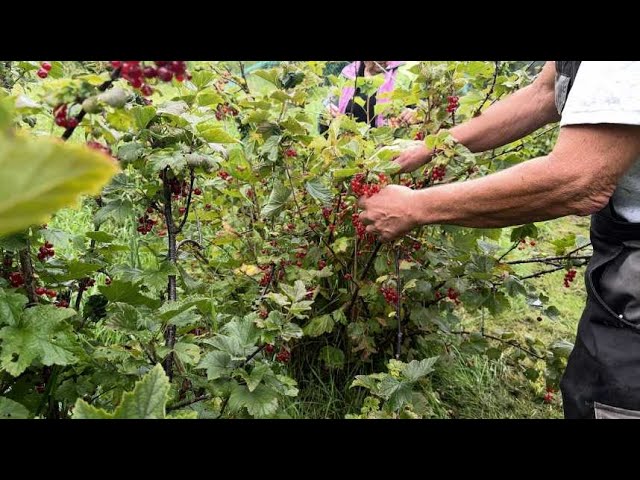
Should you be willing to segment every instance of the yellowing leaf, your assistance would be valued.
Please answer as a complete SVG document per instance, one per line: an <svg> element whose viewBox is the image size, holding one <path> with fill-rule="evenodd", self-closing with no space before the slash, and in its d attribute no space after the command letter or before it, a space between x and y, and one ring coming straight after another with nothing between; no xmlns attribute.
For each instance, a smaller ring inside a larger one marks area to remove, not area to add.
<svg viewBox="0 0 640 480"><path fill-rule="evenodd" d="M1 135L0 140L0 227L0 235L11 233L35 224L45 223L51 214L63 207L76 204L80 194L96 194L119 170L117 163L103 154L80 145L67 144L48 138L37 139L19 135L12 137Z"/></svg>
<svg viewBox="0 0 640 480"><path fill-rule="evenodd" d="M243 264L241 267L237 268L235 273L242 273L247 275L250 276L256 275L262 272L260 268L255 265L251 265Z"/></svg>

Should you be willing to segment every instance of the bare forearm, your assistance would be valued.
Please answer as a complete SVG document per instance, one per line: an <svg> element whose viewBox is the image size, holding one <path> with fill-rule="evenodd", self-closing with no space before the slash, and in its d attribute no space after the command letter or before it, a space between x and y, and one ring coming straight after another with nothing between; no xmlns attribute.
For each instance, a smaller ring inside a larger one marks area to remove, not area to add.
<svg viewBox="0 0 640 480"><path fill-rule="evenodd" d="M596 209L603 200L585 194L590 188L582 174L550 156L537 158L481 179L429 188L417 192L418 200L414 208L414 212L419 224L451 224L469 227L483 228L502 227L546 220L572 214L587 214ZM603 192L604 197L612 192Z"/></svg>
<svg viewBox="0 0 640 480"><path fill-rule="evenodd" d="M491 106L480 115L450 130L451 135L458 141L474 152L480 152L505 145L525 136L543 126L559 119L555 106L553 91L533 84L516 92L507 98Z"/></svg>

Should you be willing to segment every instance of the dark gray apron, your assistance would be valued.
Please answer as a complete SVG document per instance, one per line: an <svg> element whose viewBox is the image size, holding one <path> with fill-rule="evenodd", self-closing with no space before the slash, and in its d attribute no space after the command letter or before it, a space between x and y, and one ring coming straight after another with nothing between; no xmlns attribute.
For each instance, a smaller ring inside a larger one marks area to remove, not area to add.
<svg viewBox="0 0 640 480"><path fill-rule="evenodd" d="M630 223L616 215L611 201L604 209L592 216L590 233L594 254L587 267L585 278L587 293L587 303L579 323L575 345L560 384L566 418L640 418L640 223ZM581 62L556 62L556 105L561 113Z"/></svg>

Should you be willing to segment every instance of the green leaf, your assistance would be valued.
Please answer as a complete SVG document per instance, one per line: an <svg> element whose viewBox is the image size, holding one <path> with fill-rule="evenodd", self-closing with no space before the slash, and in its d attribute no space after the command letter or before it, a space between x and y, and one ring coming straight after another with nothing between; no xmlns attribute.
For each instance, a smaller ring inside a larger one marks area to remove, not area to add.
<svg viewBox="0 0 640 480"><path fill-rule="evenodd" d="M0 289L0 325L15 325L23 315L24 308L28 301L27 297L21 294L8 292L4 290Z"/></svg>
<svg viewBox="0 0 640 480"><path fill-rule="evenodd" d="M109 309L108 324L119 328L124 331L137 331L139 328L139 324L140 314L136 308L126 303L116 303L110 305Z"/></svg>
<svg viewBox="0 0 640 480"><path fill-rule="evenodd" d="M405 368L403 373L407 380L414 382L423 377L434 371L433 367L437 361L439 357L436 356L419 361L413 360L407 364Z"/></svg>
<svg viewBox="0 0 640 480"><path fill-rule="evenodd" d="M118 407L114 412L114 418L123 419L160 419L165 417L165 409L168 398L168 394L170 387L169 379L161 365L157 363L142 379L136 383L133 391L124 394Z"/></svg>
<svg viewBox="0 0 640 480"><path fill-rule="evenodd" d="M233 385L228 404L230 410L236 412L245 407L250 415L257 418L273 415L277 411L278 405L278 398L276 393L272 390L264 385L260 385L252 392L244 385L236 384Z"/></svg>
<svg viewBox="0 0 640 480"><path fill-rule="evenodd" d="M192 343L181 342L177 342L174 347L176 355L180 361L186 364L195 365L200 361L200 348L196 345Z"/></svg>
<svg viewBox="0 0 640 480"><path fill-rule="evenodd" d="M113 415L105 410L103 409L97 408L89 404L82 399L78 398L74 407L72 419L113 419Z"/></svg>
<svg viewBox="0 0 640 480"><path fill-rule="evenodd" d="M565 358L568 358L574 346L573 344L565 340L558 340L553 343L550 347L554 355Z"/></svg>
<svg viewBox="0 0 640 480"><path fill-rule="evenodd" d="M303 335L303 331L300 326L292 322L287 322L282 328L279 333L279 334L283 341L288 341L294 338L301 338Z"/></svg>
<svg viewBox="0 0 640 480"><path fill-rule="evenodd" d="M175 302L168 302L162 305L156 312L162 320L166 321L171 319L182 312L191 308L201 302L209 300L207 297L197 296L198 297L191 296Z"/></svg>
<svg viewBox="0 0 640 480"><path fill-rule="evenodd" d="M332 246L332 249L337 253L343 253L347 251L351 243L351 239L348 237L341 237L336 239Z"/></svg>
<svg viewBox="0 0 640 480"><path fill-rule="evenodd" d="M93 263L88 263L76 260L71 260L66 263L66 272L62 274L54 274L52 275L57 282L63 282L75 279L79 279L87 276L99 270L104 265Z"/></svg>
<svg viewBox="0 0 640 480"><path fill-rule="evenodd" d="M561 313L558 308L552 305L548 307L543 310L543 314L547 316L552 320L557 320L561 317Z"/></svg>
<svg viewBox="0 0 640 480"><path fill-rule="evenodd" d="M162 261L157 269L153 269L145 270L142 278L144 284L154 289L161 291L167 289L168 275L177 275L178 271L175 265L167 260Z"/></svg>
<svg viewBox="0 0 640 480"><path fill-rule="evenodd" d="M220 351L214 351L207 354L200 362L197 367L199 369L207 369L207 378L209 381L228 376L230 375L234 367L231 357L228 353Z"/></svg>
<svg viewBox="0 0 640 480"><path fill-rule="evenodd" d="M380 383L378 387L378 394L387 401L390 408L395 411L401 408L406 404L411 403L412 395L411 383L397 380L396 378L387 375Z"/></svg>
<svg viewBox="0 0 640 480"><path fill-rule="evenodd" d="M328 345L320 349L319 356L320 361L324 363L328 368L343 368L345 359L345 356L343 351L337 348Z"/></svg>
<svg viewBox="0 0 640 480"><path fill-rule="evenodd" d="M141 143L135 142L124 144L118 148L117 154L117 158L125 163L130 163L142 157L145 151L144 145L141 144Z"/></svg>
<svg viewBox="0 0 640 480"><path fill-rule="evenodd" d="M149 123L156 115L156 109L149 105L142 107L140 106L131 108L131 114L136 123L136 127L140 130L146 128Z"/></svg>
<svg viewBox="0 0 640 480"><path fill-rule="evenodd" d="M231 143L238 143L238 140L236 139L224 130L220 128L212 128L204 131L200 133L201 137L208 142L215 143L220 143L224 144Z"/></svg>
<svg viewBox="0 0 640 480"><path fill-rule="evenodd" d="M174 101L169 101L161 105L157 110L157 114L163 114L171 116L180 116L186 113L189 109L187 103L181 100Z"/></svg>
<svg viewBox="0 0 640 480"><path fill-rule="evenodd" d="M97 211L94 217L94 222L99 225L103 223L110 218L119 223L122 223L128 219L133 213L133 204L129 199L123 198L119 198L111 201Z"/></svg>
<svg viewBox="0 0 640 480"><path fill-rule="evenodd" d="M111 413L93 407L82 400L78 399L74 408L73 419L161 419L165 418L170 384L169 380L161 365L158 364L146 373L142 379L136 383L133 391L124 393L118 407Z"/></svg>
<svg viewBox="0 0 640 480"><path fill-rule="evenodd" d="M98 231L91 231L84 233L86 237L99 243L110 243L117 238L115 235L110 234L106 232Z"/></svg>
<svg viewBox="0 0 640 480"><path fill-rule="evenodd" d="M263 207L261 212L263 217L270 217L279 214L284 208L292 192L290 189L285 187L280 181L275 181L274 185L267 204Z"/></svg>
<svg viewBox="0 0 640 480"><path fill-rule="evenodd" d="M197 96L197 103L201 106L205 106L215 104L219 104L223 102L222 96L214 89L208 89L200 91Z"/></svg>
<svg viewBox="0 0 640 480"><path fill-rule="evenodd" d="M511 233L510 240L513 242L523 239L526 237L537 238L538 234L538 230L535 224L528 224L519 227L513 228Z"/></svg>
<svg viewBox="0 0 640 480"><path fill-rule="evenodd" d="M346 168L333 170L332 174L334 179L340 179L352 176L356 174L361 172L361 169L357 167L353 167L351 168Z"/></svg>
<svg viewBox="0 0 640 480"><path fill-rule="evenodd" d="M315 179L305 183L306 189L311 196L322 204L325 205L330 203L332 199L331 192L328 187L323 184L320 179Z"/></svg>
<svg viewBox="0 0 640 480"><path fill-rule="evenodd" d="M119 280L112 280L111 285L103 285L99 287L99 291L111 302L121 302L136 306L147 306L151 308L156 308L160 305L161 301L145 296L139 292L139 286L132 283Z"/></svg>
<svg viewBox="0 0 640 480"><path fill-rule="evenodd" d="M536 381L539 377L539 373L536 369L532 368L527 368L524 373L524 376L531 381Z"/></svg>
<svg viewBox="0 0 640 480"><path fill-rule="evenodd" d="M18 376L28 368L34 360L38 360L45 365L70 365L78 360L74 354L78 347L71 325L64 321L75 315L75 311L68 308L58 308L52 305L39 305L32 308L25 310L21 321L13 325L7 326L0 330L0 337L3 341L0 356L1 367L14 376Z"/></svg>
<svg viewBox="0 0 640 480"><path fill-rule="evenodd" d="M202 89L206 87L215 77L214 73L210 71L206 70L196 71L192 72L192 77L191 81L198 89Z"/></svg>
<svg viewBox="0 0 640 480"><path fill-rule="evenodd" d="M332 331L335 323L331 315L322 315L322 316L313 318L303 329L305 335L312 337L316 337L321 335Z"/></svg>
<svg viewBox="0 0 640 480"><path fill-rule="evenodd" d="M28 409L21 404L15 401L5 397L0 397L0 419L25 419L29 418L29 413Z"/></svg>
<svg viewBox="0 0 640 480"><path fill-rule="evenodd" d="M256 364L249 375L243 375L244 380L245 379L249 392L253 392L257 388L264 377L268 374L273 374L269 366L265 364Z"/></svg>
<svg viewBox="0 0 640 480"><path fill-rule="evenodd" d="M118 171L117 163L103 154L81 145L64 143L47 138L34 139L23 135L7 136L0 133L0 223L0 236L17 231L32 225L46 223L49 215L64 207L76 204L80 194L97 194L100 190Z"/></svg>

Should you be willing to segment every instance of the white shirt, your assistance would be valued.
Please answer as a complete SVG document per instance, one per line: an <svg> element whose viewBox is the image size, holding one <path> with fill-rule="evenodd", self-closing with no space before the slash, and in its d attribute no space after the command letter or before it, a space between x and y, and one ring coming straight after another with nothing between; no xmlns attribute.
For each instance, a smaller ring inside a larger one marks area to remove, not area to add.
<svg viewBox="0 0 640 480"><path fill-rule="evenodd" d="M640 61L582 61L564 108L560 125L595 124L605 123L635 125L640 125ZM619 181L612 198L614 211L628 221L640 223L640 156Z"/></svg>

